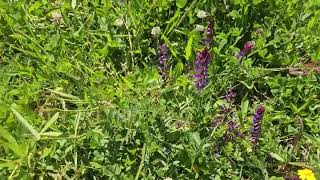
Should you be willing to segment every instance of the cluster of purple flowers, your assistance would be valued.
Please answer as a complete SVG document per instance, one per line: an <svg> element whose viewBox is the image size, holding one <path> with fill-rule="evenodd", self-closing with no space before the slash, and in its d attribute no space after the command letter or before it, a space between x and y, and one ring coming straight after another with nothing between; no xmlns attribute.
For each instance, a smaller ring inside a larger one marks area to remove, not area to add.
<svg viewBox="0 0 320 180"><path fill-rule="evenodd" d="M254 116L253 120L253 124L251 129L252 139L253 145L256 146L259 138L260 137L261 129L261 121L263 117L265 110L266 109L262 106L259 106Z"/></svg>
<svg viewBox="0 0 320 180"><path fill-rule="evenodd" d="M222 124L224 123L225 119L229 116L232 111L232 108L235 107L234 104L237 93L231 88L227 90L225 97L226 102L228 103L226 107L226 105L221 106L221 109L218 115L213 119L212 123L212 127L216 128ZM263 117L265 110L264 106L259 106L254 116L253 120L253 124L251 130L251 137L253 144L254 148L257 144L260 136L261 130L261 121ZM231 120L227 120L226 123L228 131L228 132L225 133L223 137L224 141L231 141L233 140L235 136L237 136L241 135L238 129L238 125L235 121Z"/></svg>
<svg viewBox="0 0 320 180"><path fill-rule="evenodd" d="M203 43L205 47L202 51L197 54L196 58L195 67L194 69L196 74L194 75L195 81L195 87L199 90L203 89L208 83L208 67L210 63L211 57L210 53L209 51L213 36L213 20L211 19L207 28L205 29L203 39Z"/></svg>
<svg viewBox="0 0 320 180"><path fill-rule="evenodd" d="M237 53L237 58L240 59L244 56L248 54L254 47L254 42L250 41L247 41L244 45L243 50L242 48L238 54Z"/></svg>
<svg viewBox="0 0 320 180"><path fill-rule="evenodd" d="M236 92L231 88L229 89L228 89L225 96L225 100L229 103L228 107L224 105L222 106L219 114L212 122L212 127L216 127L221 124L223 119L229 114L232 109L232 106L235 100L236 96ZM229 123L228 124L228 129L236 129L234 128L238 126L233 123L235 122L231 122Z"/></svg>
<svg viewBox="0 0 320 180"><path fill-rule="evenodd" d="M168 77L167 67L167 65L168 67L167 62L169 58L168 52L168 48L166 44L165 43L163 44L159 47L159 63L158 67L163 81L166 81Z"/></svg>
<svg viewBox="0 0 320 180"><path fill-rule="evenodd" d="M195 87L199 90L203 89L208 83L208 68L210 61L211 56L208 49L206 47L202 52L198 53L196 57L195 67L194 71L195 69L196 74L194 75L195 81Z"/></svg>
<svg viewBox="0 0 320 180"><path fill-rule="evenodd" d="M236 96L236 92L231 88L226 92L225 99L228 103L228 105L226 106L221 106L221 108L220 112L216 118L212 121L212 127L218 127L228 115L232 110L233 104L235 100ZM230 120L228 120L226 124L227 124L228 130L231 132L235 132L237 135L238 133L238 131L233 131L235 130L239 127L238 126L234 121ZM227 139L231 139L233 138L229 138L233 135L229 134L226 134L224 135L230 137Z"/></svg>
<svg viewBox="0 0 320 180"><path fill-rule="evenodd" d="M232 104L233 103L234 103L236 97L236 93L231 87L227 92L225 98L227 102Z"/></svg>
<svg viewBox="0 0 320 180"><path fill-rule="evenodd" d="M228 121L227 125L228 123L228 130L231 131L236 130L234 129L238 128L238 126L234 121L230 120L231 121Z"/></svg>
<svg viewBox="0 0 320 180"><path fill-rule="evenodd" d="M204 31L203 38L203 43L206 47L210 48L213 36L213 23L214 23L212 19L211 20L210 18L209 23L207 27Z"/></svg>

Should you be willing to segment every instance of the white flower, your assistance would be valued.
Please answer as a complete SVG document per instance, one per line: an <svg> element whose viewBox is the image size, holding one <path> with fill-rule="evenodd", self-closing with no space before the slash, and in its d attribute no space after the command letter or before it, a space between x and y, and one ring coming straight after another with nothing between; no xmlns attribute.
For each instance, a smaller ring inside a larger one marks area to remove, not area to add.
<svg viewBox="0 0 320 180"><path fill-rule="evenodd" d="M161 31L160 27L156 26L158 27L153 27L151 33L153 36L158 37L160 35Z"/></svg>
<svg viewBox="0 0 320 180"><path fill-rule="evenodd" d="M200 9L197 13L197 17L200 18L206 18L207 17L207 13L205 11L201 10Z"/></svg>
<svg viewBox="0 0 320 180"><path fill-rule="evenodd" d="M120 27L121 26L124 24L123 20L119 18L117 19L116 19L114 23L115 25Z"/></svg>
<svg viewBox="0 0 320 180"><path fill-rule="evenodd" d="M167 177L163 180L172 180L172 178L168 177Z"/></svg>
<svg viewBox="0 0 320 180"><path fill-rule="evenodd" d="M57 12L53 12L51 15L52 18L51 21L56 24L59 24L63 22L62 15L61 13Z"/></svg>
<svg viewBox="0 0 320 180"><path fill-rule="evenodd" d="M196 25L195 27L195 31L196 31L200 32L204 30L204 26L200 25Z"/></svg>

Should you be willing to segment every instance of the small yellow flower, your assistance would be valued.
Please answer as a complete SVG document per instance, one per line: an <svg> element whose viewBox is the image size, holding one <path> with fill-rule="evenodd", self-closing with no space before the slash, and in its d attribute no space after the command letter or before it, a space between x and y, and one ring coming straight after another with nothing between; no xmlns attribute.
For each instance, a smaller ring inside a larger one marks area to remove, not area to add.
<svg viewBox="0 0 320 180"><path fill-rule="evenodd" d="M313 174L312 170L308 169L301 169L303 170L298 170L298 174L301 180L316 180L314 173Z"/></svg>

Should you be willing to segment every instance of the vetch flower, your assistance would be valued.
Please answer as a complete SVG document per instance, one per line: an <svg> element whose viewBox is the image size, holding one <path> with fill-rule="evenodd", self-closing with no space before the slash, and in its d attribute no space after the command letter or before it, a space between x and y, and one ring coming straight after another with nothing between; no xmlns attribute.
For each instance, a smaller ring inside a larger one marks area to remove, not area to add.
<svg viewBox="0 0 320 180"><path fill-rule="evenodd" d="M211 48L210 47L212 41L213 35L214 32L213 31L213 23L214 23L212 19L211 20L210 18L209 23L207 27L204 31L203 39L203 43L207 48Z"/></svg>
<svg viewBox="0 0 320 180"><path fill-rule="evenodd" d="M224 117L220 115L219 116L213 119L211 123L211 125L213 128L217 128L222 122Z"/></svg>
<svg viewBox="0 0 320 180"><path fill-rule="evenodd" d="M262 28L258 28L256 31L256 32L257 35L261 35L263 33L263 29Z"/></svg>
<svg viewBox="0 0 320 180"><path fill-rule="evenodd" d="M235 130L238 126L235 122L232 121L228 121L228 130L231 131Z"/></svg>
<svg viewBox="0 0 320 180"><path fill-rule="evenodd" d="M206 18L207 17L207 13L205 11L201 10L200 9L197 13L197 17L201 19Z"/></svg>
<svg viewBox="0 0 320 180"><path fill-rule="evenodd" d="M236 93L231 87L227 92L225 96L225 98L227 102L232 104L233 103L234 103L236 97Z"/></svg>
<svg viewBox="0 0 320 180"><path fill-rule="evenodd" d="M158 67L163 80L164 81L166 81L168 77L167 66L167 62L169 58L168 53L168 48L166 44L165 43L163 44L159 47L159 63Z"/></svg>
<svg viewBox="0 0 320 180"><path fill-rule="evenodd" d="M244 45L243 50L242 48L238 54L237 53L237 58L239 59L246 55L254 48L255 44L253 41L247 41Z"/></svg>
<svg viewBox="0 0 320 180"><path fill-rule="evenodd" d="M160 27L156 26L158 27L153 27L151 31L151 33L154 37L158 37L160 35L161 31Z"/></svg>
<svg viewBox="0 0 320 180"><path fill-rule="evenodd" d="M254 116L253 120L253 124L251 129L251 133L252 137L253 145L256 146L259 138L260 137L261 129L261 121L263 117L265 110L266 109L262 106L259 106Z"/></svg>
<svg viewBox="0 0 320 180"><path fill-rule="evenodd" d="M312 170L308 169L301 169L303 170L298 170L298 174L301 180L316 180L314 173L313 174Z"/></svg>
<svg viewBox="0 0 320 180"><path fill-rule="evenodd" d="M199 90L203 89L208 83L208 66L210 62L210 57L211 59L210 53L207 47L204 50L197 54L196 59L195 65L195 69L194 69L196 73L194 76L195 80L195 87Z"/></svg>

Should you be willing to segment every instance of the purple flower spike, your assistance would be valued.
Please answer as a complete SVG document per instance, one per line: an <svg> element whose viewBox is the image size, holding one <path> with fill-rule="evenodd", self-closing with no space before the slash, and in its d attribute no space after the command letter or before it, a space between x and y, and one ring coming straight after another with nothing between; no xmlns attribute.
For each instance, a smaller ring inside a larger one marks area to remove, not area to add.
<svg viewBox="0 0 320 180"><path fill-rule="evenodd" d="M204 31L203 43L207 48L211 48L210 47L212 41L213 35L214 32L213 31L213 21L214 20L210 19L208 26Z"/></svg>
<svg viewBox="0 0 320 180"><path fill-rule="evenodd" d="M159 65L158 67L163 80L164 81L166 81L168 77L167 68L167 60L169 59L168 52L168 48L166 44L162 44L159 49Z"/></svg>
<svg viewBox="0 0 320 180"><path fill-rule="evenodd" d="M193 77L195 78L195 87L199 90L203 89L208 83L208 66L210 62L210 58L211 58L208 48L205 48L202 52L198 53L196 58L195 67L194 69L196 73Z"/></svg>
<svg viewBox="0 0 320 180"><path fill-rule="evenodd" d="M266 109L262 106L259 106L254 116L253 121L253 125L251 129L252 139L254 146L256 146L259 138L260 137L261 129L261 121L263 117L265 110Z"/></svg>
<svg viewBox="0 0 320 180"><path fill-rule="evenodd" d="M228 103L233 103L234 102L236 97L236 93L233 89L229 89L226 94L225 98Z"/></svg>
<svg viewBox="0 0 320 180"><path fill-rule="evenodd" d="M213 128L217 128L222 122L223 121L223 117L222 116L218 116L218 117L212 120L211 125Z"/></svg>
<svg viewBox="0 0 320 180"><path fill-rule="evenodd" d="M238 127L238 126L235 122L231 121L229 121L228 124L228 130L231 131L232 131Z"/></svg>
<svg viewBox="0 0 320 180"><path fill-rule="evenodd" d="M248 41L244 44L244 48L240 50L241 51L237 54L237 58L239 59L248 54L254 47L254 42L252 41Z"/></svg>

